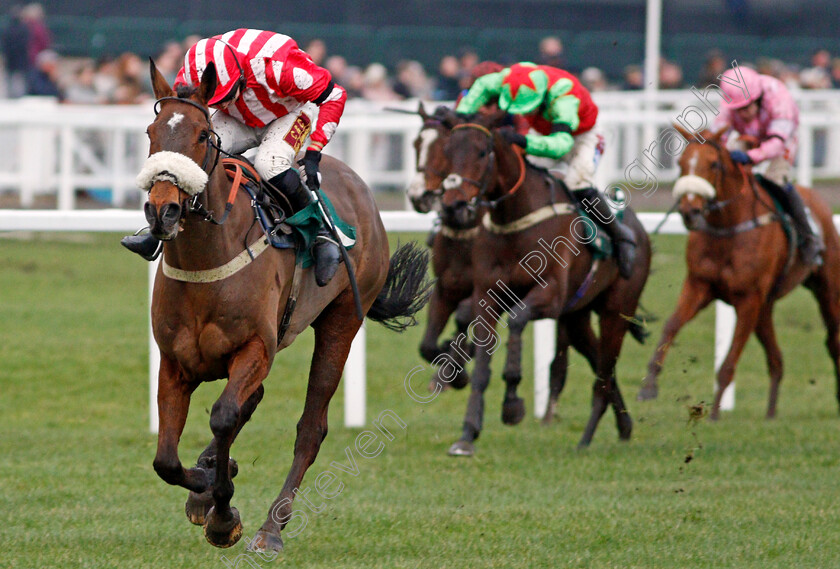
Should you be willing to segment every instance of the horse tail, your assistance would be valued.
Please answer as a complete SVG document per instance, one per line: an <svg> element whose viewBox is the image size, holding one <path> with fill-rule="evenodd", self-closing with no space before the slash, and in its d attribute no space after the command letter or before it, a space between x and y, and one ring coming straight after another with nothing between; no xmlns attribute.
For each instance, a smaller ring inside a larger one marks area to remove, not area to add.
<svg viewBox="0 0 840 569"><path fill-rule="evenodd" d="M425 305L429 299L433 282L426 279L429 254L425 249L413 242L399 247L390 259L389 268L385 284L368 312L366 316L390 329L399 332L418 323L415 316Z"/></svg>

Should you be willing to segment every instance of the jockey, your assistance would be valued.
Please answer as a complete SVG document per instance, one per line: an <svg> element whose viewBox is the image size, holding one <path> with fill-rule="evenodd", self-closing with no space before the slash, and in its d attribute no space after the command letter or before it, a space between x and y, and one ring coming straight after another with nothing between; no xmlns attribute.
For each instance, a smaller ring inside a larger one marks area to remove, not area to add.
<svg viewBox="0 0 840 569"><path fill-rule="evenodd" d="M478 78L456 107L456 112L470 114L480 111L487 104L497 101L500 109L525 119L533 132L524 135L512 129L502 129L502 134L510 143L522 147L529 155L548 158L557 166L563 166L566 170L564 181L574 197L608 233L616 245L618 267L622 277L627 278L631 275L635 256L635 237L631 230L622 224L613 213L604 195L594 186L593 177L603 151L604 139L596 127L598 109L587 90L575 76L561 69L522 61L496 73L491 73Z"/></svg>
<svg viewBox="0 0 840 569"><path fill-rule="evenodd" d="M730 68L722 74L720 86L725 96L720 105L720 111L714 122L713 129L730 128L747 138L758 139L759 146L744 152L743 148L730 150L730 156L735 163L748 165L768 162L763 178L769 183L762 184L792 217L796 230L800 237L800 253L805 264L818 263L823 246L818 236L814 234L807 216L802 198L789 180L797 147L797 128L799 121L799 110L792 96L782 81L744 67Z"/></svg>
<svg viewBox="0 0 840 569"><path fill-rule="evenodd" d="M319 189L319 164L322 150L334 133L344 110L347 94L343 88L335 84L329 71L316 65L291 37L277 33L252 29L238 29L214 37L200 40L187 51L183 67L176 78L175 86L197 87L208 64L214 61L217 75L217 89L207 104L218 111L213 114L213 127L219 136L223 151L235 154L257 147L254 165L261 177L284 194L296 213L314 202L313 192ZM339 248L323 221L313 248L316 282L323 287L334 275L340 258ZM151 234L124 238L122 244L146 258L153 257L159 244ZM296 156L302 148L306 149L301 162L305 175L305 186L295 165Z"/></svg>

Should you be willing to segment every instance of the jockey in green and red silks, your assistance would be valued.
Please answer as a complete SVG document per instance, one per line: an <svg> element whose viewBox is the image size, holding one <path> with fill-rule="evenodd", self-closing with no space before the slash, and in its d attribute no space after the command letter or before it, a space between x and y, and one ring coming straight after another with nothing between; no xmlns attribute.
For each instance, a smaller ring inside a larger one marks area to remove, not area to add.
<svg viewBox="0 0 840 569"><path fill-rule="evenodd" d="M498 72L479 77L457 106L456 111L463 114L473 114L488 104L496 102L501 110L523 117L530 128L527 134L508 129L502 129L502 134L508 142L522 147L528 155L547 159L549 163L541 163L563 180L579 203L616 243L619 271L624 278L630 277L635 256L635 239L631 230L623 225L613 213L605 196L595 187L594 176L604 148L604 138L597 127L598 109L589 92L574 75L561 69L522 61Z"/></svg>

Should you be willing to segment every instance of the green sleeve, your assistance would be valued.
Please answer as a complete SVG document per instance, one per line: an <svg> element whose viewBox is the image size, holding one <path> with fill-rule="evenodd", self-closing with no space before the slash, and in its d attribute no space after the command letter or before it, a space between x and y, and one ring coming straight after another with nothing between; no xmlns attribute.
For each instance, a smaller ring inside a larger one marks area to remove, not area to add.
<svg viewBox="0 0 840 569"><path fill-rule="evenodd" d="M527 154L558 159L563 156L572 149L574 142L572 135L564 132L558 132L546 136L538 134L532 134L526 135L527 144L526 149Z"/></svg>
<svg viewBox="0 0 840 569"><path fill-rule="evenodd" d="M572 81L566 79L561 79L550 88L548 95L549 103L543 116L553 124L567 124L573 133L579 127L579 108L580 102L578 98L570 94L573 87ZM564 132L556 132L549 135L530 134L526 136L527 144L526 150L528 154L558 159L571 150L574 144L574 140L571 134Z"/></svg>
<svg viewBox="0 0 840 569"><path fill-rule="evenodd" d="M477 78L467 93L461 100L457 106L456 112L469 114L477 112L480 108L498 97L501 92L502 82L504 77L501 72L487 74Z"/></svg>

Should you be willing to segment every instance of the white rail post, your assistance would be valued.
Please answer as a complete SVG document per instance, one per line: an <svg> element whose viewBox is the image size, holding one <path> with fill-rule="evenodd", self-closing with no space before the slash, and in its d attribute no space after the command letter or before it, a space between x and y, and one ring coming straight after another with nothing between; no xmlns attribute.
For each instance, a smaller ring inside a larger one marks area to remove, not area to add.
<svg viewBox="0 0 840 569"><path fill-rule="evenodd" d="M157 403L158 381L158 376L160 364L160 352L153 335L151 323L151 310L147 313L148 325L149 351L149 426L150 432L154 434L158 433L159 420ZM153 262L148 263L149 308L151 303L155 278L160 261L160 257L158 260Z"/></svg>
<svg viewBox="0 0 840 569"><path fill-rule="evenodd" d="M550 380L550 366L555 354L556 344L556 338L555 321L550 319L542 319L534 322L534 414L536 418L544 418L549 398Z"/></svg>
<svg viewBox="0 0 840 569"><path fill-rule="evenodd" d="M736 319L736 314L734 308L722 301L719 300L715 302L715 349L714 364L715 374L716 376L729 350L733 338ZM721 401L721 410L733 410L735 407L735 381L733 380L724 391ZM718 389L717 378L715 378L714 383L715 395Z"/></svg>
<svg viewBox="0 0 840 569"><path fill-rule="evenodd" d="M71 126L66 125L61 128L60 142L59 183L57 201L57 209L64 211L75 209L75 200L73 180L73 156L74 134Z"/></svg>
<svg viewBox="0 0 840 569"><path fill-rule="evenodd" d="M364 427L366 422L366 324L363 323L352 343L350 352L345 365L343 377L345 402L344 407L344 422L346 427Z"/></svg>

